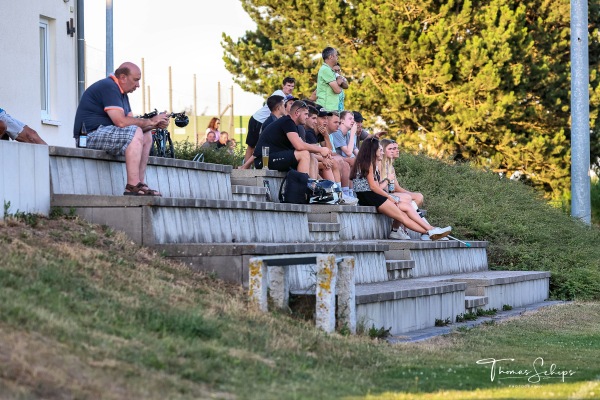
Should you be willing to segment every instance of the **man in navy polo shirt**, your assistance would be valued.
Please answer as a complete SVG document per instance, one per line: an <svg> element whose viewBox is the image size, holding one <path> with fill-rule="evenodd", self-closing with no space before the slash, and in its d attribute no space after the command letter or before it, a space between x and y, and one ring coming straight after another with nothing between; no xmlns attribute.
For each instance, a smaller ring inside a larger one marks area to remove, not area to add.
<svg viewBox="0 0 600 400"><path fill-rule="evenodd" d="M261 134L255 148L254 153L255 158L254 162L257 169L262 168L262 147L266 146L270 148L269 155L269 168L271 169L285 172L292 168L296 169L300 172L309 173L310 159L310 153L319 154L324 157L331 157L331 151L330 149L312 144L305 143L298 135L298 125L304 125L308 116L308 107L304 101L295 101L290 109L290 114L282 117L269 125ZM317 178L317 176L311 176L311 178Z"/></svg>
<svg viewBox="0 0 600 400"><path fill-rule="evenodd" d="M84 126L87 133L87 148L99 150L104 150L111 155L125 155L127 179L124 195L140 195L161 196L158 191L150 189L144 182L146 168L152 143L152 137L151 130L157 128L167 128L169 121L169 114L162 113L150 119L134 118L131 110L128 95L138 88L141 77L141 71L138 66L130 62L125 62L116 70L114 74L91 85L83 94L76 112L74 127L74 136L77 140Z"/></svg>

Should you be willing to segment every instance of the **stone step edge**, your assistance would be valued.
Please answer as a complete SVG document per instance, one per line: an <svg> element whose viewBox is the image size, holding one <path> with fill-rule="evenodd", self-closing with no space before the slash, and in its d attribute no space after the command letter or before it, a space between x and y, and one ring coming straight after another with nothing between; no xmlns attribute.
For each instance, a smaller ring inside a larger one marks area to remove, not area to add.
<svg viewBox="0 0 600 400"><path fill-rule="evenodd" d="M285 172L281 172L274 170L269 170L263 169L259 170L255 169L244 169L246 170L238 169L232 169L231 174L232 178L262 178L266 177L281 178L281 179L285 178L286 174Z"/></svg>
<svg viewBox="0 0 600 400"><path fill-rule="evenodd" d="M313 222L308 222L309 228L309 232L339 232L340 228L340 224L338 223Z"/></svg>
<svg viewBox="0 0 600 400"><path fill-rule="evenodd" d="M110 155L104 151L78 148L71 148L56 146L49 146L48 149L50 157L84 158L85 159L125 163L125 156L114 156ZM228 165L207 163L160 157L149 157L148 164L160 166L200 170L225 173L230 174L232 171L232 166Z"/></svg>
<svg viewBox="0 0 600 400"><path fill-rule="evenodd" d="M415 266L415 261L413 260L386 260L386 265L387 271L405 270L409 270L414 268Z"/></svg>
<svg viewBox="0 0 600 400"><path fill-rule="evenodd" d="M424 281L439 282L464 282L470 287L483 287L517 283L526 281L550 278L551 273L547 271L492 271L488 270L468 273L443 275L424 277L417 278Z"/></svg>
<svg viewBox="0 0 600 400"><path fill-rule="evenodd" d="M466 283L460 282L426 282L415 279L400 280L356 285L356 305L397 300L403 299L438 295L455 292L464 292L467 288Z"/></svg>
<svg viewBox="0 0 600 400"><path fill-rule="evenodd" d="M291 204L287 203L259 202L228 200L198 199L182 198L173 198L146 196L117 196L93 195L53 194L51 197L51 206L56 207L102 207L106 208L154 206L159 207L202 208L236 209L264 211L308 213L309 209L307 205Z"/></svg>
<svg viewBox="0 0 600 400"><path fill-rule="evenodd" d="M232 194L241 194L262 195L266 195L267 189L264 187L255 186L239 185L231 185L231 188Z"/></svg>
<svg viewBox="0 0 600 400"><path fill-rule="evenodd" d="M455 292L464 292L466 289L466 283L419 282L411 279L413 283L412 287L403 287L399 289L394 289L392 285L385 286L385 284L405 282L410 280L380 282L365 284L356 284L356 305L391 301L412 298L438 295ZM290 290L293 295L315 295L315 288Z"/></svg>
<svg viewBox="0 0 600 400"><path fill-rule="evenodd" d="M167 244L157 244L149 246L155 251L168 257L197 257L251 255L272 255L306 253L331 253L335 254L348 253L375 252L383 252L387 248L384 244L366 243L359 241L344 241L342 242L324 242L314 243L310 242L300 243L230 243L226 244L220 243L209 243Z"/></svg>
<svg viewBox="0 0 600 400"><path fill-rule="evenodd" d="M468 309L484 306L488 304L489 300L487 296L465 296L465 308Z"/></svg>

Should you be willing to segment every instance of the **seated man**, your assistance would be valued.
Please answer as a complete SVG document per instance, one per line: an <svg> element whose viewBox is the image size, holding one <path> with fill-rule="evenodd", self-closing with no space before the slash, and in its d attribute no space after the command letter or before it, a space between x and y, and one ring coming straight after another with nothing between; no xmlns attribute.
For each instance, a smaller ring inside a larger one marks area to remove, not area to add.
<svg viewBox="0 0 600 400"><path fill-rule="evenodd" d="M292 168L296 169L300 172L309 174L310 160L310 153L319 154L324 157L328 157L332 154L330 149L306 143L299 138L298 131L298 125L304 125L308 116L308 111L306 103L299 101L295 101L290 109L290 114L283 117L272 123L262 132L260 136L253 154L256 158L254 161L256 169L262 169L262 146L269 147L269 168L280 171L285 172ZM312 178L317 178L317 176L309 176Z"/></svg>
<svg viewBox="0 0 600 400"><path fill-rule="evenodd" d="M32 129L28 126L6 113L7 112L0 107L0 139L8 140L9 138L19 142L38 144L48 144L40 138L36 131Z"/></svg>
<svg viewBox="0 0 600 400"><path fill-rule="evenodd" d="M332 133L332 140L336 153L342 157L351 167L354 165L355 157L358 153L358 149L355 142L356 126L354 122L354 117L352 112L348 111L344 111L340 113L340 124L338 130Z"/></svg>
<svg viewBox="0 0 600 400"><path fill-rule="evenodd" d="M218 143L216 139L216 133L212 131L211 131L207 133L205 142L202 144L201 148L209 148L216 149L218 145L217 143Z"/></svg>
<svg viewBox="0 0 600 400"><path fill-rule="evenodd" d="M162 196L158 191L150 189L144 182L146 168L152 143L152 137L151 130L157 128L167 128L169 121L169 114L161 113L149 119L135 118L131 111L128 94L138 89L141 76L141 69L136 65L126 61L116 70L114 74L91 85L83 94L76 112L74 127L74 137L78 140L83 126L87 132L87 148L105 151L110 154L125 156L127 179L124 195L139 195Z"/></svg>

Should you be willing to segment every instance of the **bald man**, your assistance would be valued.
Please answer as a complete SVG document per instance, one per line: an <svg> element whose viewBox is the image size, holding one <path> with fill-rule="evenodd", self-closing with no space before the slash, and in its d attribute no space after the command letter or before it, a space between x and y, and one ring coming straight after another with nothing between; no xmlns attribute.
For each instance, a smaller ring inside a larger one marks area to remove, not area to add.
<svg viewBox="0 0 600 400"><path fill-rule="evenodd" d="M162 196L158 191L150 189L144 182L146 168L152 143L152 137L151 130L157 128L167 128L169 121L169 114L162 113L150 119L135 118L132 113L127 93L131 93L138 88L141 77L141 71L138 66L130 62L125 62L115 70L114 74L91 85L83 94L76 113L74 127L74 137L77 142L84 125L87 132L87 149L103 150L112 155L125 155L127 178L124 195L147 196Z"/></svg>

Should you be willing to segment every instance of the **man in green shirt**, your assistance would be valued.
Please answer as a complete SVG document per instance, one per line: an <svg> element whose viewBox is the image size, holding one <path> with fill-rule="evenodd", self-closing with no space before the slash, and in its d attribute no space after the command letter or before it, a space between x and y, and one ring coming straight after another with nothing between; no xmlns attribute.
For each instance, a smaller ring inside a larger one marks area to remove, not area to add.
<svg viewBox="0 0 600 400"><path fill-rule="evenodd" d="M317 96L317 103L327 110L332 111L338 110L339 104L339 97L342 90L342 84L345 79L341 76L337 76L337 78L333 68L338 62L338 53L333 47L328 47L323 50L322 55L324 63L319 70L317 81L317 88L316 92Z"/></svg>

